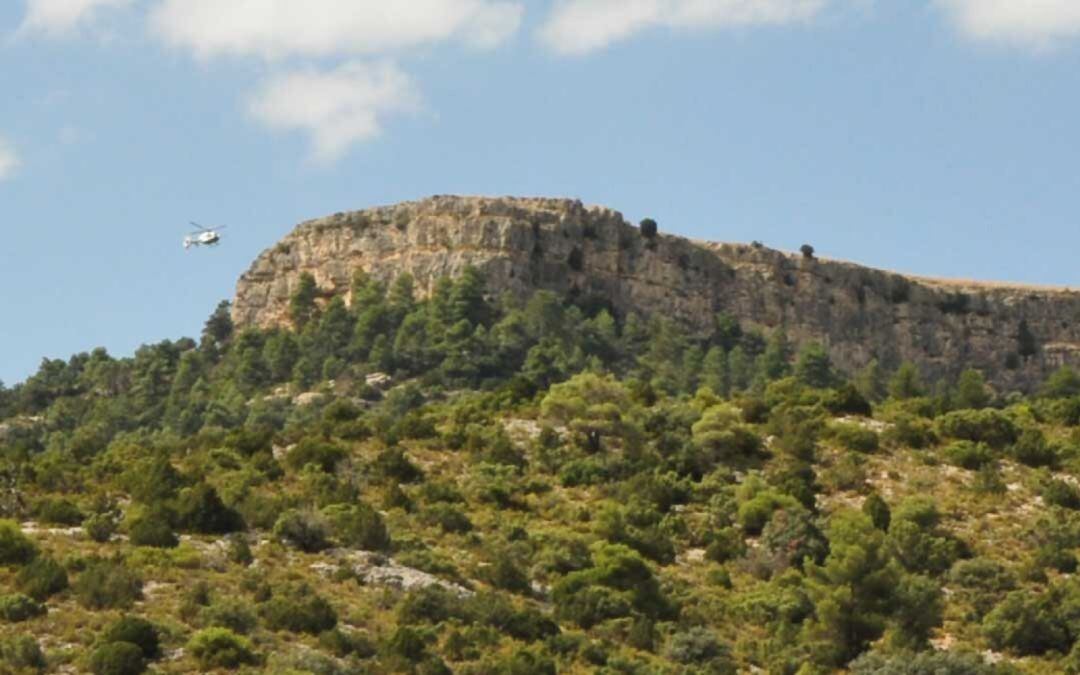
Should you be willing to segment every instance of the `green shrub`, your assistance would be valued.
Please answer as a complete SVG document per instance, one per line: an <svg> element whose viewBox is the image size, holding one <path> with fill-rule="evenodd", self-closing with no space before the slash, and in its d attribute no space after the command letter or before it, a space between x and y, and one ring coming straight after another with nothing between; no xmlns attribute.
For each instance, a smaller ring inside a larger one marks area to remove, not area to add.
<svg viewBox="0 0 1080 675"><path fill-rule="evenodd" d="M949 464L970 470L977 470L995 461L994 453L986 444L965 440L952 442L941 451Z"/></svg>
<svg viewBox="0 0 1080 675"><path fill-rule="evenodd" d="M727 673L734 675L736 669L730 655L730 651L711 630L701 627L695 627L674 634L670 639L666 649L667 657L677 663L688 665L707 666L707 672L719 675Z"/></svg>
<svg viewBox="0 0 1080 675"><path fill-rule="evenodd" d="M891 522L891 511L886 501L876 492L869 495L864 502L861 511L870 517L876 529L887 531Z"/></svg>
<svg viewBox="0 0 1080 675"><path fill-rule="evenodd" d="M94 541L100 543L108 542L117 529L117 523L115 518L110 514L101 513L92 515L85 519L83 523L83 528L89 538Z"/></svg>
<svg viewBox="0 0 1080 675"><path fill-rule="evenodd" d="M375 468L384 478L395 480L401 483L410 483L417 482L423 479L423 472L407 458L403 450L399 447L389 447L379 454L375 462Z"/></svg>
<svg viewBox="0 0 1080 675"><path fill-rule="evenodd" d="M827 469L820 473L821 482L830 492L845 491L862 491L866 484L867 476L865 456L857 452L849 452L843 455Z"/></svg>
<svg viewBox="0 0 1080 675"><path fill-rule="evenodd" d="M382 516L369 505L362 502L350 505L333 505L323 511L338 542L344 546L373 551L379 551L389 548L391 540Z"/></svg>
<svg viewBox="0 0 1080 675"><path fill-rule="evenodd" d="M0 565L22 565L33 559L37 554L37 549L33 542L24 535L18 524L10 520L0 520Z"/></svg>
<svg viewBox="0 0 1080 675"><path fill-rule="evenodd" d="M473 527L472 523L464 512L448 504L438 503L427 507L422 514L424 521L432 525L437 525L444 533L466 533L471 531Z"/></svg>
<svg viewBox="0 0 1080 675"><path fill-rule="evenodd" d="M77 526L83 522L84 516L76 504L65 498L47 498L38 502L34 511L37 518L44 523L60 525Z"/></svg>
<svg viewBox="0 0 1080 675"><path fill-rule="evenodd" d="M254 629L257 623L256 617L245 601L237 600L227 600L214 603L200 611L200 618L206 626L225 628L239 634L248 634Z"/></svg>
<svg viewBox="0 0 1080 675"><path fill-rule="evenodd" d="M90 670L95 675L139 675L145 671L146 665L141 649L136 645L125 642L104 643L93 652L90 661Z"/></svg>
<svg viewBox="0 0 1080 675"><path fill-rule="evenodd" d="M240 666L258 663L251 644L247 639L227 629L214 627L201 630L193 635L187 645L187 649L196 659L203 670L211 670L220 668L229 669L234 669Z"/></svg>
<svg viewBox="0 0 1080 675"><path fill-rule="evenodd" d="M884 653L873 651L866 652L850 664L850 675L1014 675L1017 671L1007 664L991 664L986 662L980 654L955 650L948 651L915 653L906 652L892 653Z"/></svg>
<svg viewBox="0 0 1080 675"><path fill-rule="evenodd" d="M819 565L828 553L828 542L816 525L811 514L801 507L779 509L773 514L761 535L761 547L772 555L779 564L777 570L792 566L802 568L805 559Z"/></svg>
<svg viewBox="0 0 1080 675"><path fill-rule="evenodd" d="M130 543L137 546L146 546L158 548L174 548L180 543L173 531L169 516L161 509L152 509L134 519L129 526L128 531Z"/></svg>
<svg viewBox="0 0 1080 675"><path fill-rule="evenodd" d="M579 487L600 484L608 479L608 470L601 460L593 458L585 458L571 461L563 465L559 472L559 479L561 484L566 487Z"/></svg>
<svg viewBox="0 0 1080 675"><path fill-rule="evenodd" d="M956 562L950 571L949 580L955 590L971 603L977 617L982 618L1003 597L1004 593L1015 589L1017 581L1014 575L1002 564L995 560L980 557Z"/></svg>
<svg viewBox="0 0 1080 675"><path fill-rule="evenodd" d="M275 592L274 596L260 607L260 613L268 628L275 630L285 630L296 633L307 633L315 635L335 627L337 623L337 616L332 606L312 589L305 585L287 587Z"/></svg>
<svg viewBox="0 0 1080 675"><path fill-rule="evenodd" d="M288 546L307 552L316 552L329 548L329 529L327 523L320 515L307 511L293 510L285 511L278 519L274 526L273 535Z"/></svg>
<svg viewBox="0 0 1080 675"><path fill-rule="evenodd" d="M461 604L458 598L442 587L437 585L432 585L410 591L403 597L397 608L397 615L398 623L402 625L412 625L428 623L437 624L455 616L461 617Z"/></svg>
<svg viewBox="0 0 1080 675"><path fill-rule="evenodd" d="M245 535L238 533L233 533L227 537L227 556L229 561L239 565L248 566L254 562L254 556L250 546Z"/></svg>
<svg viewBox="0 0 1080 675"><path fill-rule="evenodd" d="M556 675L557 671L555 663L550 656L529 649L519 648L509 655L493 662L488 661L483 664L484 672L494 675Z"/></svg>
<svg viewBox="0 0 1080 675"><path fill-rule="evenodd" d="M904 568L911 572L937 574L948 570L954 562L965 554L966 548L961 542L939 528L940 515L933 500L923 497L908 497L893 512L886 542L889 551Z"/></svg>
<svg viewBox="0 0 1080 675"><path fill-rule="evenodd" d="M515 593L526 594L531 592L530 580L526 571L514 559L509 551L504 551L501 555L497 555L493 563L485 571L485 578L493 587Z"/></svg>
<svg viewBox="0 0 1080 675"><path fill-rule="evenodd" d="M655 576L639 554L626 546L609 544L593 546L593 567L568 574L554 585L551 596L559 617L573 621L583 628L588 628L607 619L629 616L633 611L655 619L668 618L674 614L674 607L664 595Z"/></svg>
<svg viewBox="0 0 1080 675"><path fill-rule="evenodd" d="M0 595L0 619L10 622L21 622L44 615L47 611L46 607L25 595L17 594Z"/></svg>
<svg viewBox="0 0 1080 675"><path fill-rule="evenodd" d="M340 446L313 438L305 438L288 452L285 461L286 466L298 471L308 464L313 464L325 472L333 472L336 466L347 457L347 452Z"/></svg>
<svg viewBox="0 0 1080 675"><path fill-rule="evenodd" d="M195 486L181 491L177 503L177 516L180 527L188 531L207 534L224 534L244 529L243 519L237 511L226 506L222 501L214 487L204 483L200 483Z"/></svg>
<svg viewBox="0 0 1080 675"><path fill-rule="evenodd" d="M16 584L20 591L39 601L43 601L55 594L67 589L69 585L67 573L62 566L50 557L38 557L21 569L16 579Z"/></svg>
<svg viewBox="0 0 1080 675"><path fill-rule="evenodd" d="M1049 593L1034 595L1025 591L1010 592L983 620L983 629L992 647L997 650L1008 650L1021 655L1042 654L1052 650L1065 651L1071 647L1073 641L1059 614L1059 608L1054 605Z"/></svg>
<svg viewBox="0 0 1080 675"><path fill-rule="evenodd" d="M1069 482L1058 479L1052 479L1045 482L1040 490L1045 503L1073 510L1080 510L1080 488Z"/></svg>
<svg viewBox="0 0 1080 675"><path fill-rule="evenodd" d="M872 415L872 405L858 388L850 383L845 383L829 393L823 402L832 415L859 415L867 417Z"/></svg>
<svg viewBox="0 0 1080 675"><path fill-rule="evenodd" d="M18 673L27 672L44 672L47 665L45 657L36 639L28 635L17 635L0 639L0 663Z"/></svg>
<svg viewBox="0 0 1080 675"><path fill-rule="evenodd" d="M325 631L319 635L319 646L340 658L351 656L362 659L370 658L376 654L376 648L372 641L363 633L350 631L343 631L339 629Z"/></svg>
<svg viewBox="0 0 1080 675"><path fill-rule="evenodd" d="M1057 461L1057 454L1054 448L1046 440L1044 435L1039 429L1024 429L1016 441L1009 449L1009 454L1018 461L1028 466L1035 467L1054 466Z"/></svg>
<svg viewBox="0 0 1080 675"><path fill-rule="evenodd" d="M933 429L933 425L927 420L908 414L901 414L895 419L893 425L884 433L884 437L891 445L916 449L924 449L935 443L937 439Z"/></svg>
<svg viewBox="0 0 1080 675"><path fill-rule="evenodd" d="M779 493L767 489L758 493L748 500L740 504L736 516L736 520L746 533L752 535L759 535L774 512L784 508L796 508L801 505L797 500L789 495Z"/></svg>
<svg viewBox="0 0 1080 675"><path fill-rule="evenodd" d="M90 562L74 583L73 589L80 604L91 610L110 609L125 609L131 607L135 601L142 598L142 580L120 561L96 559Z"/></svg>
<svg viewBox="0 0 1080 675"><path fill-rule="evenodd" d="M427 644L423 636L416 630L407 626L400 626L387 641L385 649L388 654L413 662L417 662L423 659L427 654Z"/></svg>
<svg viewBox="0 0 1080 675"><path fill-rule="evenodd" d="M124 616L112 623L104 632L99 641L105 644L122 642L136 645L145 659L153 660L161 656L159 629L152 623L137 616Z"/></svg>
<svg viewBox="0 0 1080 675"><path fill-rule="evenodd" d="M720 563L724 563L742 556L747 551L743 532L733 527L719 529L712 533L711 540L706 548L705 555L707 559Z"/></svg>
<svg viewBox="0 0 1080 675"><path fill-rule="evenodd" d="M959 410L948 413L939 418L936 424L941 434L947 437L984 443L993 448L1003 448L1015 442L1020 437L1020 431L1014 422L1004 413L993 409L982 409L978 410Z"/></svg>
<svg viewBox="0 0 1080 675"><path fill-rule="evenodd" d="M871 453L877 451L879 447L879 437L876 432L856 424L844 423L834 424L831 430L834 438L843 447L849 450L864 453Z"/></svg>

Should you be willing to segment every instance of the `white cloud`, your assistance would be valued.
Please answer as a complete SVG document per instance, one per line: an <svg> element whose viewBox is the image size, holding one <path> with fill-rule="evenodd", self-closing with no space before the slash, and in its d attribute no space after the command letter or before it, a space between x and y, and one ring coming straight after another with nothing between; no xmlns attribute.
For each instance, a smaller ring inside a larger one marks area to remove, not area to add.
<svg viewBox="0 0 1080 675"><path fill-rule="evenodd" d="M55 36L68 33L91 18L94 13L104 8L114 8L130 4L133 0L27 0L27 12L19 32L39 32Z"/></svg>
<svg viewBox="0 0 1080 675"><path fill-rule="evenodd" d="M518 30L524 10L523 4L515 0L227 0L163 0L152 13L151 22L156 33L170 44L190 49L203 58L224 55L255 55L271 58L291 56L324 56L338 54L372 54L452 40L481 48L495 47Z"/></svg>
<svg viewBox="0 0 1080 675"><path fill-rule="evenodd" d="M951 17L963 34L973 39L1008 43L1039 48L1049 47L1066 39L1080 37L1080 0L935 0Z"/></svg>
<svg viewBox="0 0 1080 675"><path fill-rule="evenodd" d="M354 144L373 139L381 133L381 120L386 114L416 111L420 105L420 96L410 77L391 63L371 64L353 61L327 73L311 69L294 71L270 77L249 99L248 111L256 120L273 129L289 131L299 130L310 134L312 142L312 159L321 163L329 163L338 159Z"/></svg>
<svg viewBox="0 0 1080 675"><path fill-rule="evenodd" d="M758 25L782 24L809 20L821 12L831 0L561 0L540 30L540 39L556 52L569 55L582 54L598 50L650 28L663 27L678 29L711 29Z"/></svg>
<svg viewBox="0 0 1080 675"><path fill-rule="evenodd" d="M15 150L4 138L0 137L0 182L13 176L15 172L21 164L20 160Z"/></svg>

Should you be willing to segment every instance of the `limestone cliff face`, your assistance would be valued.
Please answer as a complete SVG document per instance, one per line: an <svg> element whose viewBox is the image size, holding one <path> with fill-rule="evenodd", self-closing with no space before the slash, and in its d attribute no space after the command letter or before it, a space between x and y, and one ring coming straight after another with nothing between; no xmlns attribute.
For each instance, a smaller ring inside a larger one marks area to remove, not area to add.
<svg viewBox="0 0 1080 675"><path fill-rule="evenodd" d="M771 330L782 326L796 344L816 339L828 347L838 367L853 371L874 358L887 365L913 360L931 379L970 367L981 368L1000 389L1028 389L1061 364L1080 365L1080 293L1071 290L925 280L834 261L810 260L758 246L699 242L664 234L648 240L616 211L570 200L455 197L441 196L420 201L336 215L303 223L277 245L263 253L239 281L232 315L238 326L288 325L288 302L303 272L312 273L325 298L348 293L353 271L360 269L387 281L406 271L414 276L421 294L430 291L441 276L454 276L470 264L484 270L493 294L508 291L524 295L536 289L606 301L618 312L668 316L704 332L720 310L730 313L745 325ZM1029 334L1028 349L1021 349L1021 333Z"/></svg>

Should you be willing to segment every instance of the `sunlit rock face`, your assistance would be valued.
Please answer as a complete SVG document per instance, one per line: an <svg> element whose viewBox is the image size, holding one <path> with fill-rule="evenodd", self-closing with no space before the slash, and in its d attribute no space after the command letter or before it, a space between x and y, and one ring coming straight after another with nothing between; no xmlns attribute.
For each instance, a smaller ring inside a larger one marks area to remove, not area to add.
<svg viewBox="0 0 1080 675"><path fill-rule="evenodd" d="M361 269L386 282L408 271L421 295L429 293L441 276L455 276L470 264L484 271L491 294L513 293L522 296L543 288L587 304L607 306L618 314L662 315L680 321L702 334L710 331L716 312L728 312L744 325L769 331L782 326L795 344L815 340L827 346L837 367L852 372L875 358L888 367L907 360L917 363L927 378L954 375L968 366L982 370L999 390L1030 389L1062 364L1080 365L1080 293L1071 290L915 278L846 263L808 258L753 245L702 242L661 234L648 239L616 211L565 199L436 196L421 201L340 214L303 223L276 245L259 256L238 283L232 316L239 326L288 326L288 301L305 271L315 277L324 301L337 294L347 297L354 272Z"/></svg>

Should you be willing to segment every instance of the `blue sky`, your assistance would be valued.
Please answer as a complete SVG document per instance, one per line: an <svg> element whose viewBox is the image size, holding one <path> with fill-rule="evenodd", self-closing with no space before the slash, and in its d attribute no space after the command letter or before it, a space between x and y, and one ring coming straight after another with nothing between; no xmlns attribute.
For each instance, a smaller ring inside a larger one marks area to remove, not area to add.
<svg viewBox="0 0 1080 675"><path fill-rule="evenodd" d="M11 385L33 372L43 356L62 357L100 345L121 356L142 343L198 333L204 320L255 256L305 218L441 193L569 196L615 207L632 219L654 216L665 231L713 240L758 241L789 250L810 242L823 255L919 274L1080 286L1080 157L1080 4L1072 0L414 0L11 0L0 6L0 229L0 379ZM185 252L180 244L189 220L230 226L219 249Z"/></svg>

